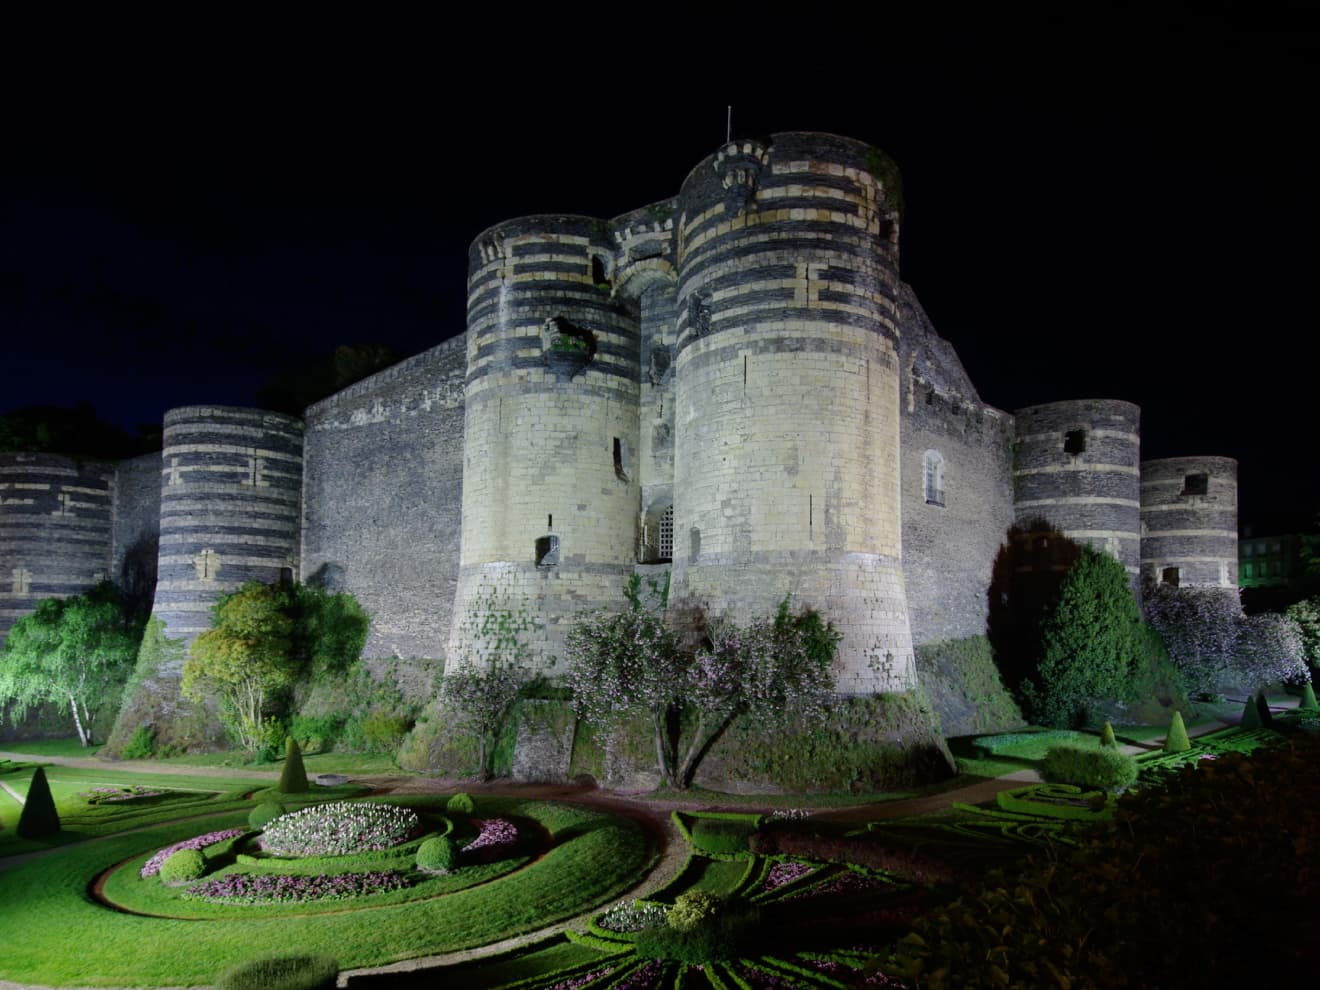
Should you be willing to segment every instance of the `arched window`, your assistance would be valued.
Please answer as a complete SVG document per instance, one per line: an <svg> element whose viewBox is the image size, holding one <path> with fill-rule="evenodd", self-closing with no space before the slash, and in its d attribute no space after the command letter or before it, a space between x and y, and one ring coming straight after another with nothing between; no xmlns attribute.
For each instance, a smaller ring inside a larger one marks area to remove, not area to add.
<svg viewBox="0 0 1320 990"><path fill-rule="evenodd" d="M927 505L945 506L944 473L944 459L938 451L928 449L924 456L924 498Z"/></svg>

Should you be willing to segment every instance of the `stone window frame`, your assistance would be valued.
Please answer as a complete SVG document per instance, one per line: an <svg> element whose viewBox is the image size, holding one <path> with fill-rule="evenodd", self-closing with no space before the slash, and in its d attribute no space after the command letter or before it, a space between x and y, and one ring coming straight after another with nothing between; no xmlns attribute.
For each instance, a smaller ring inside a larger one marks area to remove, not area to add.
<svg viewBox="0 0 1320 990"><path fill-rule="evenodd" d="M938 450L928 449L923 456L923 495L926 504L941 507L946 506L946 494L944 473L945 463L943 456Z"/></svg>

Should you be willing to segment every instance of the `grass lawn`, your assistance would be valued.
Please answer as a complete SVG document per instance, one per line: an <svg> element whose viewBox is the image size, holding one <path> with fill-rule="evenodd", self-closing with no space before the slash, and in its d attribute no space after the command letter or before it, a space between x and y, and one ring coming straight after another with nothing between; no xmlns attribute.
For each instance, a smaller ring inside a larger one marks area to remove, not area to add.
<svg viewBox="0 0 1320 990"><path fill-rule="evenodd" d="M50 739L0 742L0 751L36 756L50 756L80 758L94 757L100 749L100 744L84 748L75 737L62 739Z"/></svg>

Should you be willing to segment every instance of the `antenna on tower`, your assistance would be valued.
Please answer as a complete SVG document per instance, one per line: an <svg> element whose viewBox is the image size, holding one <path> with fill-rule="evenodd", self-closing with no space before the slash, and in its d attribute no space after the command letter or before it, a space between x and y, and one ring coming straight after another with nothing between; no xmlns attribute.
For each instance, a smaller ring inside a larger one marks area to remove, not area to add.
<svg viewBox="0 0 1320 990"><path fill-rule="evenodd" d="M732 106L727 104L726 140L726 144L731 141L731 124Z"/></svg>

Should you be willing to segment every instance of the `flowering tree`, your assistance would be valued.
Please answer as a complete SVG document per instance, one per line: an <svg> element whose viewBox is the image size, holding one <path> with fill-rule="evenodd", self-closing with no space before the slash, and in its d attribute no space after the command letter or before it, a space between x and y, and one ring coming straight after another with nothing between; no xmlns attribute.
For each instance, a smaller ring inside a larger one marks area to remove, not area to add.
<svg viewBox="0 0 1320 990"><path fill-rule="evenodd" d="M666 623L662 612L643 607L635 584L629 587L629 609L619 614L597 613L578 622L569 634L570 681L578 716L605 727L641 711L651 720L658 770L668 787L687 789L701 760L722 733L739 717L770 724L799 713L816 711L832 687L830 670L841 635L812 609L792 616L786 598L774 619L759 619L744 628L727 621L714 623L685 644ZM692 727L685 747L680 731L685 722Z"/></svg>
<svg viewBox="0 0 1320 990"><path fill-rule="evenodd" d="M82 596L41 601L34 613L19 620L11 629L0 656L0 703L12 702L12 718L23 719L29 707L44 703L67 704L82 746L92 745L92 723L99 709L116 694L132 668L142 631L142 622L129 615L112 583L104 582Z"/></svg>
<svg viewBox="0 0 1320 990"><path fill-rule="evenodd" d="M493 760L499 737L512 717L515 706L536 681L529 667L529 650L522 635L532 627L532 621L523 609L516 609L497 588L489 588L476 602L465 621L470 633L462 638L472 644L469 654L464 655L442 679L440 686L440 707L450 724L461 730L470 732L478 739L480 775L488 780L493 774Z"/></svg>
<svg viewBox="0 0 1320 990"><path fill-rule="evenodd" d="M1255 690L1275 682L1307 680L1305 631L1295 616L1270 613L1248 616L1243 614L1237 589L1205 588L1173 588L1163 585L1148 592L1145 601L1146 614L1164 640L1173 661L1180 669L1191 691L1212 695L1224 684L1237 683Z"/></svg>

